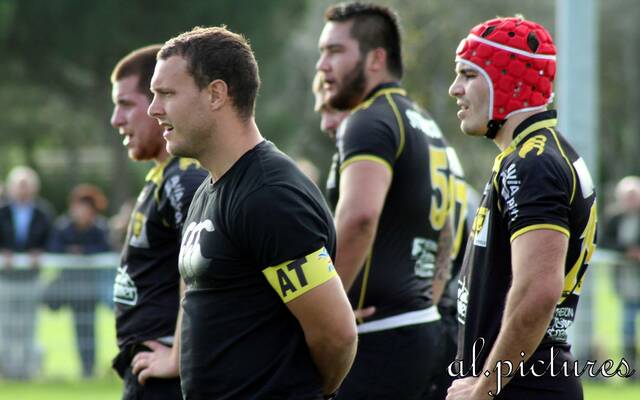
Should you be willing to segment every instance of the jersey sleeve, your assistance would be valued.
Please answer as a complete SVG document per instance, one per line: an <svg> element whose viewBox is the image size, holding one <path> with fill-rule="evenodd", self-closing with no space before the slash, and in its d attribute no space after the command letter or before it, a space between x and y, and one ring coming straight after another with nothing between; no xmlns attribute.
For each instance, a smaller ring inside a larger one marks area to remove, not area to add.
<svg viewBox="0 0 640 400"><path fill-rule="evenodd" d="M240 248L253 259L255 264L284 303L294 299L332 278L336 273L327 248L334 247L329 245L328 229L327 222L314 208L313 203L305 200L303 195L294 190L276 186L265 186L250 194L244 201L233 221L232 234L240 244Z"/></svg>
<svg viewBox="0 0 640 400"><path fill-rule="evenodd" d="M387 121L382 118L381 113L375 113L371 110L360 110L349 116L338 135L337 141L340 160L340 173L354 161L367 160L381 163L392 172L400 141L398 129L396 120Z"/></svg>
<svg viewBox="0 0 640 400"><path fill-rule="evenodd" d="M569 166L561 160L545 151L542 155L532 152L524 157L516 153L506 161L497 177L497 184L500 210L507 223L510 239L512 241L519 236L527 232L538 229L546 229L555 230L569 236L569 224L570 202L575 183Z"/></svg>
<svg viewBox="0 0 640 400"><path fill-rule="evenodd" d="M207 175L206 171L201 168L195 161L181 159L178 172L168 177L165 181L163 188L163 194L166 199L164 203L169 224L181 232L193 197L195 193Z"/></svg>

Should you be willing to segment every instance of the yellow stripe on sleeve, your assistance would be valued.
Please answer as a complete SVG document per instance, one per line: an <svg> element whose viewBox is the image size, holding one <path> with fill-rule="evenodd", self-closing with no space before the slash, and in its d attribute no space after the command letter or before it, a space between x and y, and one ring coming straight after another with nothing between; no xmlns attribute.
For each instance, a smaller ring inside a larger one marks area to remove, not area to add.
<svg viewBox="0 0 640 400"><path fill-rule="evenodd" d="M370 161L378 163L384 166L393 174L393 169L391 165L384 159L378 156L366 154L361 155L357 155L350 158L345 161L340 167L340 174L350 165L356 162L361 161Z"/></svg>
<svg viewBox="0 0 640 400"><path fill-rule="evenodd" d="M284 302L284 304L300 296L325 282L337 275L332 261L326 249L323 247L318 250L306 256L293 260L287 261L278 265L267 267L262 271L269 283Z"/></svg>
<svg viewBox="0 0 640 400"><path fill-rule="evenodd" d="M537 225L532 225L522 228L514 233L510 238L510 242L512 242L518 237L528 232L536 230L552 230L557 231L569 237L570 237L570 233L568 229L557 225L551 224L535 224Z"/></svg>

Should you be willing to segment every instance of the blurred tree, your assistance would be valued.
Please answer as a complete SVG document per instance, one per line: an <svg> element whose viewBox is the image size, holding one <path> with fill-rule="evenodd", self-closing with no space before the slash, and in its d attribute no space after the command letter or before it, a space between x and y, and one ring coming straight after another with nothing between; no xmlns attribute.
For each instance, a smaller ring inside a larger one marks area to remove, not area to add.
<svg viewBox="0 0 640 400"><path fill-rule="evenodd" d="M262 70L263 84L260 99L278 97L280 79L286 78L286 71L273 64L282 49L280 45L305 9L306 2L283 0L259 3L247 0L193 0L185 4L167 0L108 1L54 0L45 2L34 0L0 0L0 47L8 63L0 66L4 89L0 98L0 119L12 122L2 128L2 152L15 154L2 159L20 160L34 166L47 176L65 177L63 184L49 188L55 192L65 191L80 180L100 180L96 173L106 173L104 183L115 207L135 191L140 179L130 179L131 171L142 169L128 163L119 138L108 124L111 109L109 73L118 59L134 48L153 43L161 43L171 37L196 25L226 25L232 30L244 33L251 41ZM86 148L96 146L111 150L110 162L99 171L82 171L79 154ZM67 161L60 171L47 171L34 156L37 148L57 147L65 149ZM271 132L274 140L278 140L295 121L290 115L265 117L259 105L258 116L264 129ZM62 204L65 193L53 193L54 202ZM0 164L5 173L9 165Z"/></svg>
<svg viewBox="0 0 640 400"><path fill-rule="evenodd" d="M164 0L117 0L94 2L75 0L0 0L0 47L4 61L0 65L0 118L3 122L0 138L0 177L16 162L27 162L39 169L52 184L45 184L46 193L63 200L69 187L81 179L101 183L113 199L113 207L136 191L146 166L128 162L118 137L108 123L111 108L109 74L116 61L133 48L167 39L196 25L226 25L232 30L244 33L251 41L260 65L263 84L258 100L257 120L265 136L293 155L308 157L326 172L334 145L319 132L310 87L318 54L317 40L323 25L323 11L332 1L278 0L266 2L247 0L192 0L186 3ZM494 16L520 13L555 30L554 0L523 0L516 2L494 0L454 1L387 0L380 3L394 6L399 12L403 25L406 74L403 83L412 97L432 114L449 140L458 150L471 183L479 189L484 185L497 149L490 141L465 138L460 132L454 102L447 94L453 75L454 52L459 42L472 26ZM636 138L640 129L640 93L637 89L640 31L635 20L640 11L640 2L632 0L611 0L600 3L601 23L600 40L602 64L600 70L602 137L600 175L603 181L615 180L626 174L640 172L637 160L640 144ZM106 164L96 161L96 154L108 155ZM61 162L51 154L63 154Z"/></svg>

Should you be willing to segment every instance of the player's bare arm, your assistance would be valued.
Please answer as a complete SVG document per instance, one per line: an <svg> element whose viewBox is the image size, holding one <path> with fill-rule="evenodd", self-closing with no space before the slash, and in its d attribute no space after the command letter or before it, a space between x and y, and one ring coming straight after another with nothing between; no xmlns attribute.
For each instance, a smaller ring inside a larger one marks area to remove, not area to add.
<svg viewBox="0 0 640 400"><path fill-rule="evenodd" d="M533 353L540 343L550 322L557 303L561 295L564 279L564 266L568 243L567 236L557 231L549 230L533 230L518 237L511 243L513 280L511 288L508 292L502 326L494 346L491 351L482 371L491 371L492 375L485 379L484 375L478 378L467 378L455 381L449 391L447 400L464 399L490 399L488 392L496 393L495 367L500 360L504 366L508 360L515 366L522 361L521 352L525 353L525 360ZM509 378L505 376L502 380L502 387L508 383Z"/></svg>
<svg viewBox="0 0 640 400"><path fill-rule="evenodd" d="M450 276L451 268L451 250L453 241L451 223L448 218L444 226L441 231L438 240L434 276L432 284L432 297L434 304L438 304L445 288L447 282Z"/></svg>
<svg viewBox="0 0 640 400"><path fill-rule="evenodd" d="M357 332L350 304L339 278L335 276L301 296L287 303L289 309L299 321L304 333L306 341L313 359L324 381L323 386L324 394L330 394L336 391L348 372L355 357L357 342Z"/></svg>
<svg viewBox="0 0 640 400"><path fill-rule="evenodd" d="M340 198L336 208L335 217L337 236L337 253L335 265L346 291L350 289L364 263L374 241L379 219L392 178L391 171L385 166L376 162L364 160L352 163L342 172L340 186Z"/></svg>

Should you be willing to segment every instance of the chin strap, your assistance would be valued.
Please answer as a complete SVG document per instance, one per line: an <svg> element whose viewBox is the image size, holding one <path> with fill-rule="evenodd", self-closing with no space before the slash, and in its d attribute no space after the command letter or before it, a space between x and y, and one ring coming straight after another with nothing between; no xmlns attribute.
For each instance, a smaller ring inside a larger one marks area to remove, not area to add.
<svg viewBox="0 0 640 400"><path fill-rule="evenodd" d="M485 135L486 138L493 140L496 136L501 127L503 126L506 121L507 120L499 120L493 119L488 122L487 127L487 131Z"/></svg>

